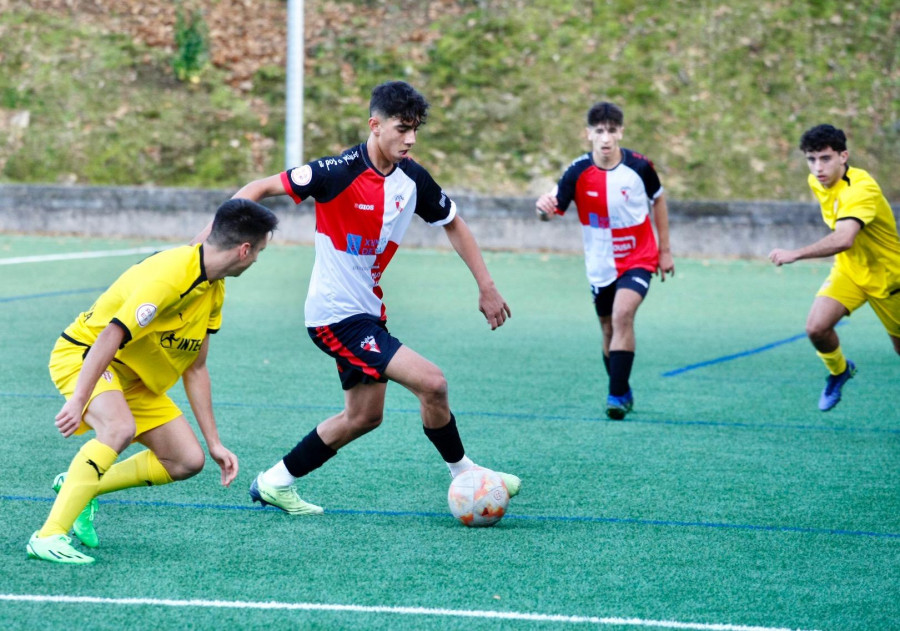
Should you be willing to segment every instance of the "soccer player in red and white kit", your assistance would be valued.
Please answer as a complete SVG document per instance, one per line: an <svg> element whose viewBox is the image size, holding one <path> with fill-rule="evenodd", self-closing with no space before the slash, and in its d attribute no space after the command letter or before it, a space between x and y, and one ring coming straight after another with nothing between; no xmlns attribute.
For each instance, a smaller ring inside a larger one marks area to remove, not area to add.
<svg viewBox="0 0 900 631"><path fill-rule="evenodd" d="M324 464L343 446L381 425L388 379L409 389L419 400L424 431L455 476L476 464L467 457L449 403L446 377L438 367L389 334L380 280L414 215L445 230L450 242L472 273L479 288L479 307L493 331L512 314L487 270L479 246L451 200L426 171L409 157L419 129L427 117L428 102L406 82L394 81L376 86L371 95L368 140L336 156L319 159L246 185L233 196L258 201L268 196L289 195L297 204L310 196L316 200L315 260L304 310L309 335L320 349L335 359L345 395L345 409L320 423L270 469L259 474L250 486L250 498L294 514L319 514L323 509L300 499L293 482ZM511 496L519 492L520 480L515 475L500 473Z"/></svg>
<svg viewBox="0 0 900 631"><path fill-rule="evenodd" d="M620 147L624 129L624 113L617 105L599 101L588 111L586 133L592 149L572 162L554 189L537 199L536 208L541 219L546 220L564 213L571 202L575 202L582 228L587 274L603 336L603 358L609 378L606 414L610 419L621 420L633 407L634 399L629 381L635 354L634 318L649 289L651 274L658 272L661 280L668 274L674 274L674 263L670 248L667 206L660 181L651 161L639 153ZM650 219L651 206L659 242L654 235Z"/></svg>

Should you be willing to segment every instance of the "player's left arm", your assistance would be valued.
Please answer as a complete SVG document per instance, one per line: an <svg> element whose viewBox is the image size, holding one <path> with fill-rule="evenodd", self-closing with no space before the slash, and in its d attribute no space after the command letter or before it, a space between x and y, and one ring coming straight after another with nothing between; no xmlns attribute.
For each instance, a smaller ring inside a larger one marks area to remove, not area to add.
<svg viewBox="0 0 900 631"><path fill-rule="evenodd" d="M502 325L511 314L511 310L497 289L486 267L479 247L468 226L460 216L456 215L453 220L443 226L451 244L473 274L479 289L479 309L484 315L493 330Z"/></svg>
<svg viewBox="0 0 900 631"><path fill-rule="evenodd" d="M221 483L227 487L236 477L238 473L238 458L221 443L213 411L211 392L211 382L206 362L211 335L207 334L204 339L197 357L193 364L186 370L182 376L183 385L192 410L203 435L210 455L221 468Z"/></svg>
<svg viewBox="0 0 900 631"><path fill-rule="evenodd" d="M664 193L660 193L653 202L653 219L656 226L659 252L658 270L661 282L665 281L666 274L674 275L675 271L674 260L671 251L669 232L669 223L667 202Z"/></svg>

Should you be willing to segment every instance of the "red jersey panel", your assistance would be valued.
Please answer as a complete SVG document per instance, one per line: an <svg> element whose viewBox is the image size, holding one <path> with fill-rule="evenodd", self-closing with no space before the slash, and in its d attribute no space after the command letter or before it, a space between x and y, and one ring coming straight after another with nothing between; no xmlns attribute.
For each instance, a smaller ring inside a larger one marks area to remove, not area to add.
<svg viewBox="0 0 900 631"><path fill-rule="evenodd" d="M582 155L571 164L561 178L557 187L558 213L563 214L571 202L575 202L582 228L587 276L592 288L606 287L629 269L640 268L654 273L658 266L658 248L650 219L650 204L664 191L651 162L643 156L623 148L623 160L611 170L605 170L594 165L590 152Z"/></svg>
<svg viewBox="0 0 900 631"><path fill-rule="evenodd" d="M306 327L313 327L336 323L349 317L365 313L386 319L379 281L399 245L414 214L435 226L442 226L453 220L456 214L456 205L441 189L426 170L409 158L403 160L386 176L371 166L364 143L345 151L341 156L323 158L284 172L281 177L286 193L298 203L310 196L316 201L316 255L305 306Z"/></svg>

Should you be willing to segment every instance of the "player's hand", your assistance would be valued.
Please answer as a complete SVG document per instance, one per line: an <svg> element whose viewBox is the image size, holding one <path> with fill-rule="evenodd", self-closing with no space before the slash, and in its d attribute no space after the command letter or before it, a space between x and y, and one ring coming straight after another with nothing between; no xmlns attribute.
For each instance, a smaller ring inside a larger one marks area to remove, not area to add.
<svg viewBox="0 0 900 631"><path fill-rule="evenodd" d="M73 434L80 426L85 403L79 399L72 396L63 406L55 418L55 424L61 434L67 438Z"/></svg>
<svg viewBox="0 0 900 631"><path fill-rule="evenodd" d="M227 487L236 479L239 469L237 456L220 443L215 445L208 445L210 455L220 467L221 471L221 484Z"/></svg>
<svg viewBox="0 0 900 631"><path fill-rule="evenodd" d="M511 310L500 294L492 284L491 287L480 291L479 302L479 309L484 315L493 330L503 325L507 318L511 317Z"/></svg>
<svg viewBox="0 0 900 631"><path fill-rule="evenodd" d="M775 249L769 253L768 257L776 266L780 266L784 264L789 264L795 262L797 258L793 250Z"/></svg>
<svg viewBox="0 0 900 631"><path fill-rule="evenodd" d="M660 252L659 256L658 271L661 282L664 282L667 274L674 276L675 272L674 260L672 254L669 252Z"/></svg>
<svg viewBox="0 0 900 631"><path fill-rule="evenodd" d="M536 211L541 221L550 221L556 214L558 201L555 195L547 193L539 197L536 203Z"/></svg>

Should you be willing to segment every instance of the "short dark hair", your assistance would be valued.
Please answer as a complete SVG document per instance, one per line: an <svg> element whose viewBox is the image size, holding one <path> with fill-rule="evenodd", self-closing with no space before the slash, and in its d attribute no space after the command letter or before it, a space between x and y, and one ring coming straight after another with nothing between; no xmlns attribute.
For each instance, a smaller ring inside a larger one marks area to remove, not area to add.
<svg viewBox="0 0 900 631"><path fill-rule="evenodd" d="M398 117L402 122L413 123L416 127L425 124L429 104L424 97L409 84L403 81L389 81L376 86L372 92L370 102L370 116L378 115L388 118Z"/></svg>
<svg viewBox="0 0 900 631"><path fill-rule="evenodd" d="M613 103L603 101L593 104L587 114L587 123L590 128L602 123L608 123L617 128L624 126L624 113L622 109Z"/></svg>
<svg viewBox="0 0 900 631"><path fill-rule="evenodd" d="M845 133L840 129L828 124L821 124L807 130L801 137L799 145L800 150L804 152L815 152L822 151L829 148L837 152L843 152L847 150L847 141Z"/></svg>
<svg viewBox="0 0 900 631"><path fill-rule="evenodd" d="M248 199L236 198L225 202L217 209L208 239L210 244L222 249L229 249L246 242L250 243L254 246L271 234L276 228L278 224L278 218L269 208Z"/></svg>

